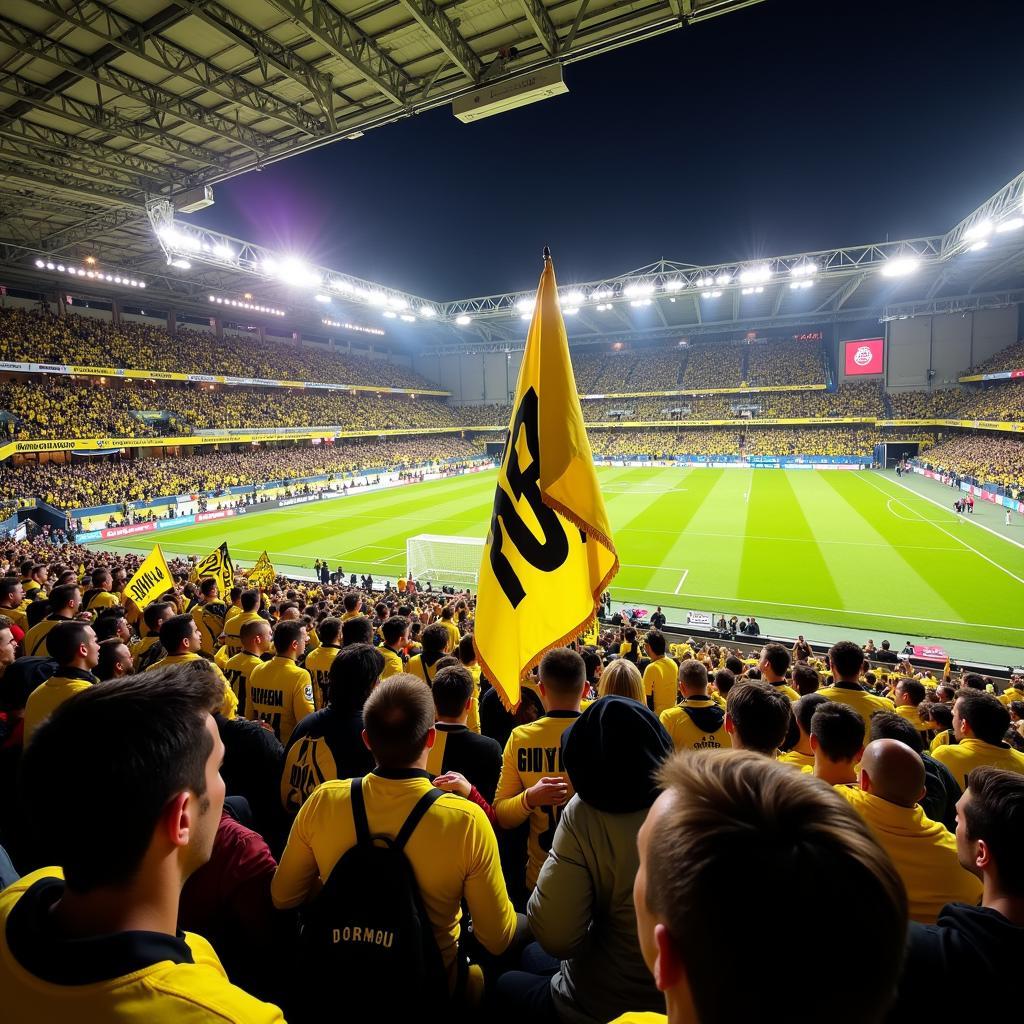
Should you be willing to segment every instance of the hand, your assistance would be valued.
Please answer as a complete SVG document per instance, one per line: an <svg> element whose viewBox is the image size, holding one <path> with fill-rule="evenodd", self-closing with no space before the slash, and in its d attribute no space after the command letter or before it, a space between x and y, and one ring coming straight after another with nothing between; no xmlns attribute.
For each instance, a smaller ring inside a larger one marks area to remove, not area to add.
<svg viewBox="0 0 1024 1024"><path fill-rule="evenodd" d="M568 783L558 775L554 777L544 777L526 790L526 805L531 809L541 806L560 806L568 800Z"/></svg>
<svg viewBox="0 0 1024 1024"><path fill-rule="evenodd" d="M457 793L467 798L470 796L472 786L468 780L460 773L454 771L450 771L436 777L433 782L434 786L446 792L450 792Z"/></svg>

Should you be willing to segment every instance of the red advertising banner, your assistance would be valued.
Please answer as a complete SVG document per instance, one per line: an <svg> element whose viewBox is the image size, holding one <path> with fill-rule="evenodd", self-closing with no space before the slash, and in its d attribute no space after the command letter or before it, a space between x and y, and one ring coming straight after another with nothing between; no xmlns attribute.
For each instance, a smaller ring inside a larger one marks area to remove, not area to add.
<svg viewBox="0 0 1024 1024"><path fill-rule="evenodd" d="M153 531L157 529L157 523L152 521L150 522L139 523L104 529L100 531L102 539L112 539L144 533Z"/></svg>
<svg viewBox="0 0 1024 1024"><path fill-rule="evenodd" d="M883 373L884 367L884 339L880 338L845 341L845 372L846 376L859 375L879 375Z"/></svg>

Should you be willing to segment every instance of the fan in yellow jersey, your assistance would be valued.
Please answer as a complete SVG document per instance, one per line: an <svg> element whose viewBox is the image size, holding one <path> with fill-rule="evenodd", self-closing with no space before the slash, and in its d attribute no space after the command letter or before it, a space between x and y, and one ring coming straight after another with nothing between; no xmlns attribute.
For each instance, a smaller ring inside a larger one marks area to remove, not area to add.
<svg viewBox="0 0 1024 1024"><path fill-rule="evenodd" d="M362 614L362 598L360 594L353 592L344 594L343 601L344 612L342 616L342 621L346 621L357 616Z"/></svg>
<svg viewBox="0 0 1024 1024"><path fill-rule="evenodd" d="M185 614L173 616L163 623L160 629L160 644L166 653L164 657L149 667L148 672L193 661L204 660L198 652L202 644L198 626L192 616ZM238 701L228 681L218 667L210 661L211 670L221 682L223 697L220 713L227 718L235 718Z"/></svg>
<svg viewBox="0 0 1024 1024"><path fill-rule="evenodd" d="M561 736L580 715L580 703L586 679L584 661L575 651L560 647L548 652L541 659L539 675L541 696L546 714L534 722L516 727L512 732L504 750L502 768L494 803L494 809L499 825L513 829L529 819L528 858L525 884L532 889L552 843L561 808L572 795L567 774L561 765Z"/></svg>
<svg viewBox="0 0 1024 1024"><path fill-rule="evenodd" d="M868 692L860 685L859 678L865 662L863 650L853 641L838 641L829 651L830 666L835 681L833 685L817 691L829 699L849 705L860 714L865 723L864 745L870 741L870 719L872 714L879 711L894 712L895 708L891 701Z"/></svg>
<svg viewBox="0 0 1024 1024"><path fill-rule="evenodd" d="M1020 701L1024 700L1024 678L1016 674L1011 678L1010 683L998 697L1001 703L1007 706L1015 701Z"/></svg>
<svg viewBox="0 0 1024 1024"><path fill-rule="evenodd" d="M712 749L731 746L731 739L725 728L725 712L708 694L708 677L706 667L696 659L687 659L679 668L679 691L683 699L679 704L669 708L661 714L660 720L673 742L675 749Z"/></svg>
<svg viewBox="0 0 1024 1024"><path fill-rule="evenodd" d="M62 866L41 868L0 892L0 981L4 1019L11 1021L219 1021L231 1024L282 1024L281 1011L232 985L211 945L201 937L177 930L180 891L187 878L210 858L226 791L218 770L224 749L211 713L221 702L220 683L214 674L168 670L97 685L61 707L39 730L24 755L21 796L35 810L29 821L34 847ZM101 812L94 797L101 792L118 794L118 800Z"/></svg>
<svg viewBox="0 0 1024 1024"><path fill-rule="evenodd" d="M643 681L649 707L659 716L676 704L678 696L678 664L666 654L667 646L665 635L659 631L653 629L648 631L645 642L645 651L651 660L644 672Z"/></svg>
<svg viewBox="0 0 1024 1024"><path fill-rule="evenodd" d="M274 628L273 639L275 657L254 668L249 677L246 718L267 723L282 744L287 744L298 721L313 713L314 705L310 673L295 664L305 651L306 641L305 627L299 622L292 620L278 623Z"/></svg>
<svg viewBox="0 0 1024 1024"><path fill-rule="evenodd" d="M893 692L893 699L896 706L896 713L901 717L907 719L922 736L925 741L931 740L931 727L929 723L923 721L920 710L926 696L925 685L918 680L910 678L901 678L897 683Z"/></svg>
<svg viewBox="0 0 1024 1024"><path fill-rule="evenodd" d="M239 703L237 713L239 717L246 717L248 686L249 678L254 668L263 662L265 656L269 658L272 645L272 630L268 621L261 619L244 623L241 629L242 650L227 660L224 669L224 673Z"/></svg>
<svg viewBox="0 0 1024 1024"><path fill-rule="evenodd" d="M29 656L45 656L46 651L45 644L46 635L57 622L73 619L79 614L81 603L81 594L77 585L71 584L54 587L49 597L50 613L48 617L38 622L29 629L22 642L23 654Z"/></svg>
<svg viewBox="0 0 1024 1024"><path fill-rule="evenodd" d="M230 609L225 619L223 632L220 638L227 653L225 657L229 658L242 651L241 634L241 629L248 622L256 621L261 619L259 611L261 597L258 590L246 590L241 593L238 607Z"/></svg>
<svg viewBox="0 0 1024 1024"><path fill-rule="evenodd" d="M0 614L7 616L24 634L28 631L27 616L23 606L25 602L23 585L17 577L5 577L0 580Z"/></svg>
<svg viewBox="0 0 1024 1024"><path fill-rule="evenodd" d="M957 743L938 746L932 752L932 756L948 768L962 789L966 789L970 773L973 769L985 765L1008 771L1024 774L1024 755L1007 744L1004 738L1010 726L1010 712L994 695L971 689L962 689L957 692L953 712L953 728Z"/></svg>
<svg viewBox="0 0 1024 1024"><path fill-rule="evenodd" d="M893 739L880 739L867 744L860 762L860 787L839 786L836 791L846 798L864 819L880 844L892 858L906 889L911 920L926 924L934 923L942 907L949 903L977 904L983 894L980 880L960 865L955 839L943 825L928 818L918 803L925 794L925 768L920 756L904 743Z"/></svg>
<svg viewBox="0 0 1024 1024"><path fill-rule="evenodd" d="M29 694L24 713L24 743L28 744L39 726L63 702L98 681L93 672L99 660L100 649L93 628L85 623L73 620L57 623L47 636L47 653L58 662L57 672Z"/></svg>
<svg viewBox="0 0 1024 1024"><path fill-rule="evenodd" d="M145 666L143 659L149 650L159 644L159 632L162 624L175 614L175 607L170 601L154 601L145 607L142 612L142 634L139 639L130 644L130 651L137 670L142 670Z"/></svg>
<svg viewBox="0 0 1024 1024"><path fill-rule="evenodd" d="M191 613L200 631L202 644L201 651L211 656L215 654L219 645L219 638L223 632L226 608L219 598L217 579L207 577L199 581L200 602L192 609Z"/></svg>
<svg viewBox="0 0 1024 1024"><path fill-rule="evenodd" d="M793 706L793 714L799 733L799 737L794 746L780 755L778 761L800 768L814 768L815 754L811 746L810 737L811 724L814 713L820 705L828 702L828 698L816 692L803 695Z"/></svg>
<svg viewBox="0 0 1024 1024"><path fill-rule="evenodd" d="M451 637L449 631L440 623L433 623L424 629L421 638L422 652L410 658L406 666L406 672L414 675L429 684L433 678L435 663L448 653Z"/></svg>
<svg viewBox="0 0 1024 1024"><path fill-rule="evenodd" d="M826 786L752 752L710 750L675 755L660 770L661 792L638 835L639 866L633 890L640 950L658 988L665 996L668 1016L627 1012L615 1024L680 1024L786 1020L792 1015L793 979L768 957L749 957L740 977L724 978L720 969L721 950L734 947L738 919L752 948L796 948L806 941L805 922L788 913L795 892L805 893L843 924L844 938L854 948L872 949L871 970L803 971L799 999L807 1006L841 1007L844 1024L867 1024L884 1020L900 975L907 929L906 899L898 874L864 825ZM749 870L754 862L765 867L768 876Z"/></svg>
<svg viewBox="0 0 1024 1024"><path fill-rule="evenodd" d="M92 586L82 594L82 609L96 612L103 608L117 606L120 602L120 598L110 591L113 581L112 573L107 568L100 568L93 571L91 578Z"/></svg>
<svg viewBox="0 0 1024 1024"><path fill-rule="evenodd" d="M320 646L307 655L304 664L310 675L313 688L314 705L316 710L323 708L328 702L327 688L331 666L341 648L339 643L342 625L340 618L328 617L319 623Z"/></svg>
<svg viewBox="0 0 1024 1024"><path fill-rule="evenodd" d="M761 650L758 662L758 667L764 680L781 692L791 701L796 701L800 695L797 691L787 684L785 676L791 662L790 652L782 645L777 643L768 643Z"/></svg>
<svg viewBox="0 0 1024 1024"><path fill-rule="evenodd" d="M457 648L461 638L461 633L458 626L454 620L455 610L452 605L447 605L441 610L440 624L447 630L449 637L449 641L447 649L450 652L454 652Z"/></svg>
<svg viewBox="0 0 1024 1024"><path fill-rule="evenodd" d="M847 705L827 700L814 711L810 724L811 746L814 753L813 774L832 786L857 786L858 780L855 766L859 762L863 749L863 720L858 712Z"/></svg>
<svg viewBox="0 0 1024 1024"><path fill-rule="evenodd" d="M378 648L385 661L381 679L385 679L406 671L405 664L405 653L409 645L410 633L410 622L405 616L394 615L382 622L381 631L383 638L383 644Z"/></svg>

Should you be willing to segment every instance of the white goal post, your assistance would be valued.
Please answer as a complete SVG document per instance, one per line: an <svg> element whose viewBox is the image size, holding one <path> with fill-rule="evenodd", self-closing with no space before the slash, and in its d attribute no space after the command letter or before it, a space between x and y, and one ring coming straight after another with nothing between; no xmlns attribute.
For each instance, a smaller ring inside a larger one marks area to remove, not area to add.
<svg viewBox="0 0 1024 1024"><path fill-rule="evenodd" d="M463 586L476 586L485 541L481 538L427 534L421 534L406 539L407 569L409 576L420 584L453 584Z"/></svg>

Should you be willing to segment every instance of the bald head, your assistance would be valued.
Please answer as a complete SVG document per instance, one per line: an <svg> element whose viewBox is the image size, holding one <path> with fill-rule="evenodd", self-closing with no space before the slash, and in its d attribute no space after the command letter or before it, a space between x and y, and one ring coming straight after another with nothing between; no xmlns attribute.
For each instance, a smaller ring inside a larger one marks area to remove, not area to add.
<svg viewBox="0 0 1024 1024"><path fill-rule="evenodd" d="M879 739L870 743L864 748L860 768L862 789L884 800L903 807L911 807L920 800L925 790L925 769L921 757L907 745L895 739Z"/></svg>

